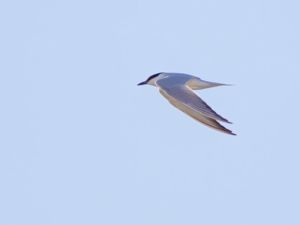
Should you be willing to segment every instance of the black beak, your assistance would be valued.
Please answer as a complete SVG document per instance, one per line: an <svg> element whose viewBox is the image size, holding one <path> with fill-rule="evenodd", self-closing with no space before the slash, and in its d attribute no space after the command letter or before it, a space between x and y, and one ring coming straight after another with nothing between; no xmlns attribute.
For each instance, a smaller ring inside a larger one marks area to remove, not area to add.
<svg viewBox="0 0 300 225"><path fill-rule="evenodd" d="M143 85L148 84L146 83L148 82L144 81L137 84L138 85Z"/></svg>

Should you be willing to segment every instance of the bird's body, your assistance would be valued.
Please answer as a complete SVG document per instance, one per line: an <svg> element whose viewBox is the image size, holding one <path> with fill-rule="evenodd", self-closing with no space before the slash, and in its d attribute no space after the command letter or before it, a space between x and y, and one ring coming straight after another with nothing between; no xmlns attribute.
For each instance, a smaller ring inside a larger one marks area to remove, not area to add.
<svg viewBox="0 0 300 225"><path fill-rule="evenodd" d="M221 125L218 121L230 123L228 120L219 115L199 97L192 90L198 90L212 87L221 86L226 84L217 83L213 82L205 81L197 77L188 74L178 73L158 73L151 76L145 81L138 84L138 85L142 85L147 84L158 87L161 94L174 106L196 120L210 127L228 134L235 135L233 132Z"/></svg>

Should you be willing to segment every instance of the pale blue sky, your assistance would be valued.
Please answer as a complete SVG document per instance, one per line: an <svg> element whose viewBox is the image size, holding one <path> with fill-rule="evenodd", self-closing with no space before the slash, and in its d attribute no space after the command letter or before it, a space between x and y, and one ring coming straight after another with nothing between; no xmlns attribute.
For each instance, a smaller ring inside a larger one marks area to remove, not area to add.
<svg viewBox="0 0 300 225"><path fill-rule="evenodd" d="M300 183L299 108L300 56L299 1L254 0L248 1L160 1L156 0L150 1L16 1L0 2L0 105L0 149L0 225L64 225L68 224L143 225L179 225L184 224L199 225L231 225L300 224ZM136 87L137 83L160 71L167 71L191 73L207 80L235 84L234 86L211 89L199 93L215 110L235 124L227 126L239 135L234 137L209 129L186 116L167 103L153 87Z"/></svg>

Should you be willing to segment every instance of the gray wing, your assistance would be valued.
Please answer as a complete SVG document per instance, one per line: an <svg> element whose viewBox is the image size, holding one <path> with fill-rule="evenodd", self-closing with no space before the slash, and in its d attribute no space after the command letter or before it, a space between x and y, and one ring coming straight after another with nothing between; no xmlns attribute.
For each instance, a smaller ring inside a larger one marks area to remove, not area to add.
<svg viewBox="0 0 300 225"><path fill-rule="evenodd" d="M162 89L159 89L160 93L174 106L180 110L193 118L198 121L209 127L228 134L233 135L237 135L230 130L226 128L219 123L214 119L207 117L197 111L186 105L172 96L170 96L167 92Z"/></svg>
<svg viewBox="0 0 300 225"><path fill-rule="evenodd" d="M183 84L174 84L174 83L170 85L169 79L163 79L158 81L157 80L157 85L167 94L175 99L191 109L200 113L204 116L212 119L228 123L232 123L218 114L189 88Z"/></svg>

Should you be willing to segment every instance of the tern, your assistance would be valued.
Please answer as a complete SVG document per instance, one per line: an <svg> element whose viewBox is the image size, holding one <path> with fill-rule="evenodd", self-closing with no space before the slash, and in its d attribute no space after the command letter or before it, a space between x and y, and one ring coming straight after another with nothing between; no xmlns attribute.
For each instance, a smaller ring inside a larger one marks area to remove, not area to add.
<svg viewBox="0 0 300 225"><path fill-rule="evenodd" d="M146 84L154 86L158 88L160 93L174 106L194 119L200 122L209 127L228 134L232 135L236 135L235 133L220 124L218 121L227 123L232 124L228 120L216 113L212 108L193 92L193 90L199 90L214 87L228 85L226 84L211 82L203 80L195 76L187 74L181 73L173 73L161 72L150 76L147 80L140 83L137 85L146 85Z"/></svg>

